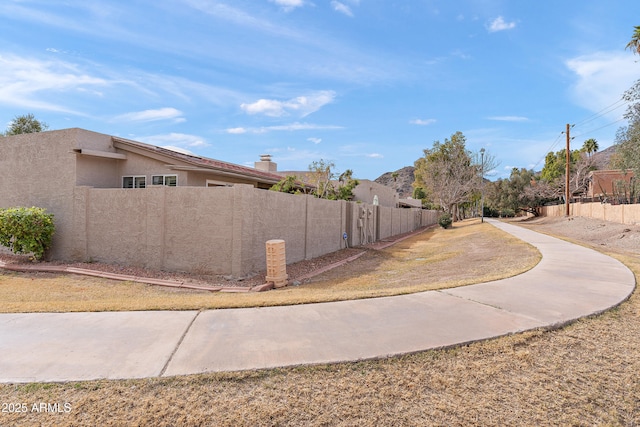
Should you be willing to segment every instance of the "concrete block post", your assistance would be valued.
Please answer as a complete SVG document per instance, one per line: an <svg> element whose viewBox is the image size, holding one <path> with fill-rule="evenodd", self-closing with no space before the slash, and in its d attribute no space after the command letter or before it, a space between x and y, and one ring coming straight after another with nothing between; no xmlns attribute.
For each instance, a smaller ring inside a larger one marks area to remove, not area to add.
<svg viewBox="0 0 640 427"><path fill-rule="evenodd" d="M272 282L276 288L285 287L287 283L288 276L286 272L286 259L285 240L277 239L266 241L266 251L267 273L265 278L266 282Z"/></svg>

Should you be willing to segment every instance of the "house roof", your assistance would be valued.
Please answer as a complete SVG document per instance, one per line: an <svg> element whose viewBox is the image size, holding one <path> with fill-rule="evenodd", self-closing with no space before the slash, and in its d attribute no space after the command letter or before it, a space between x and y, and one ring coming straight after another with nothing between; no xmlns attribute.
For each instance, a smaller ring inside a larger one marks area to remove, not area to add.
<svg viewBox="0 0 640 427"><path fill-rule="evenodd" d="M274 173L263 171L253 168L213 159L190 154L181 153L176 151L148 144L130 140L119 137L112 136L113 142L125 150L129 147L156 154L179 162L188 164L199 171L226 174L230 174L254 179L264 183L274 184L278 182L282 179L282 175Z"/></svg>

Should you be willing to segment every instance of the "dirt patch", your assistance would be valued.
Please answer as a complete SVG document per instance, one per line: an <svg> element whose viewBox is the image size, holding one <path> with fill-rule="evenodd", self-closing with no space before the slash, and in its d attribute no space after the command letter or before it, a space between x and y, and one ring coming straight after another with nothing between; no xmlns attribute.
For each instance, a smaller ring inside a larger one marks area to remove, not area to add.
<svg viewBox="0 0 640 427"><path fill-rule="evenodd" d="M521 221L514 221L514 223L539 231L563 236L580 242L587 245L599 247L600 249L631 253L640 254L640 225L631 225L581 217L544 217Z"/></svg>

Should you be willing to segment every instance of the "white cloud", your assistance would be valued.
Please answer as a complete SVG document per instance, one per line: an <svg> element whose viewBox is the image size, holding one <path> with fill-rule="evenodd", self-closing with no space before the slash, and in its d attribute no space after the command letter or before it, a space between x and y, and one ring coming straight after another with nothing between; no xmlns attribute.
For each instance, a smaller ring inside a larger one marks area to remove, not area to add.
<svg viewBox="0 0 640 427"><path fill-rule="evenodd" d="M530 120L526 117L518 116L494 116L486 118L489 120L497 121L516 122L525 122Z"/></svg>
<svg viewBox="0 0 640 427"><path fill-rule="evenodd" d="M488 24L487 28L489 32L495 32L513 29L517 26L515 22L506 22L502 16L498 16L498 17Z"/></svg>
<svg viewBox="0 0 640 427"><path fill-rule="evenodd" d="M46 61L11 55L0 55L0 103L25 108L64 112L80 115L86 114L66 107L61 99L71 96L74 92L78 94L89 94L93 97L102 95L102 89L113 83L105 79L89 75L81 70L74 64L61 61ZM65 97L60 97L59 93L65 93Z"/></svg>
<svg viewBox="0 0 640 427"><path fill-rule="evenodd" d="M262 99L250 104L243 103L240 107L249 114L262 114L273 117L279 117L287 114L285 109L284 102L273 100Z"/></svg>
<svg viewBox="0 0 640 427"><path fill-rule="evenodd" d="M247 129L246 129L242 127L238 127L234 128L230 128L226 129L226 132L230 134L242 134L247 133Z"/></svg>
<svg viewBox="0 0 640 427"><path fill-rule="evenodd" d="M598 112L619 101L624 91L630 88L638 78L637 69L633 56L628 53L620 52L599 52L570 59L565 62L566 66L576 74L576 82L572 85L570 93L574 101L590 111ZM610 118L619 118L622 114L622 110L618 109L611 112Z"/></svg>
<svg viewBox="0 0 640 427"><path fill-rule="evenodd" d="M296 7L300 7L304 5L304 1L302 0L270 0L274 3L282 7L287 12L292 10L296 8Z"/></svg>
<svg viewBox="0 0 640 427"><path fill-rule="evenodd" d="M349 6L345 4L335 0L331 0L331 4L334 9L334 10L347 16L352 17L354 16Z"/></svg>
<svg viewBox="0 0 640 427"><path fill-rule="evenodd" d="M265 99L261 99L250 104L244 103L240 106L244 111L251 115L258 114L262 114L272 117L280 117L292 115L292 114L300 117L304 117L318 110L333 101L336 95L334 91L319 91L307 96L301 96L284 101Z"/></svg>
<svg viewBox="0 0 640 427"><path fill-rule="evenodd" d="M384 158L384 156L382 154L378 153L370 153L372 154L367 154L366 157L373 158Z"/></svg>
<svg viewBox="0 0 640 427"><path fill-rule="evenodd" d="M232 134L245 134L243 133L261 134L276 131L290 131L313 130L339 130L344 128L342 126L328 125L319 125L307 123L294 122L294 123L283 125L278 125L255 128L247 128L239 127L226 129L226 132Z"/></svg>
<svg viewBox="0 0 640 427"><path fill-rule="evenodd" d="M437 120L435 119L413 119L415 120L411 120L410 123L413 124L423 126L427 126L436 123Z"/></svg>
<svg viewBox="0 0 640 427"><path fill-rule="evenodd" d="M168 133L170 134L165 134L142 137L137 137L136 139L142 142L163 147L177 147L183 149L186 147L191 148L201 148L211 146L204 139L198 136L180 133Z"/></svg>
<svg viewBox="0 0 640 427"><path fill-rule="evenodd" d="M116 117L115 120L122 121L144 122L164 120L173 120L176 122L183 122L187 120L182 117L183 113L181 111L174 108L167 107L159 109L127 113Z"/></svg>
<svg viewBox="0 0 640 427"><path fill-rule="evenodd" d="M321 138L311 137L309 138L307 138L307 140L315 144L319 144L322 140Z"/></svg>

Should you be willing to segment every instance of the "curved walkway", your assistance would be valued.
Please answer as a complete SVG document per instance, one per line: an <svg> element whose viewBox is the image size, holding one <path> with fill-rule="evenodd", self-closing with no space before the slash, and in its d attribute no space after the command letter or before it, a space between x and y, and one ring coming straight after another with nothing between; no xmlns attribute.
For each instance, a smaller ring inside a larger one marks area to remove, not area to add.
<svg viewBox="0 0 640 427"><path fill-rule="evenodd" d="M65 381L152 377L350 361L382 357L456 345L542 327L554 326L603 311L624 301L635 289L635 278L631 271L618 261L595 251L513 225L492 221L493 225L537 247L543 255L541 262L527 273L508 279L463 287L394 297L281 307L198 311L0 314L0 382Z"/></svg>

